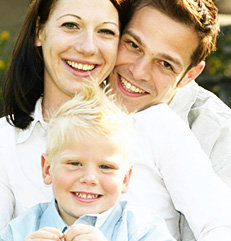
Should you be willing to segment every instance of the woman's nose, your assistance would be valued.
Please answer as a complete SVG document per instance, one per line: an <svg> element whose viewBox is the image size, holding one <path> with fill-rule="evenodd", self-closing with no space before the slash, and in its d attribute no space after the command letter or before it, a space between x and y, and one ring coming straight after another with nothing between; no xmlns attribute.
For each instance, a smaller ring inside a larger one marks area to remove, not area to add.
<svg viewBox="0 0 231 241"><path fill-rule="evenodd" d="M85 32L81 33L81 36L78 36L78 39L76 45L76 49L77 51L85 56L91 56L95 54L97 49L97 46L96 46L94 33L90 31L83 31Z"/></svg>

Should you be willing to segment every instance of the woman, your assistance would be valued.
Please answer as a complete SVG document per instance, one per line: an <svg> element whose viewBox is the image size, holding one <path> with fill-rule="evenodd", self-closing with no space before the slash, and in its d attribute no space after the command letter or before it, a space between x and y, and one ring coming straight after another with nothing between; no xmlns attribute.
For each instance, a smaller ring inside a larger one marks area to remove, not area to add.
<svg viewBox="0 0 231 241"><path fill-rule="evenodd" d="M0 162L1 166L0 175L0 203L2 207L0 214L0 230L4 227L9 221L29 207L39 202L49 201L51 197L51 190L43 185L40 163L40 156L45 150L45 131L47 127L47 112L57 109L63 103L72 97L81 87L82 79L92 77L100 83L109 75L115 63L120 32L124 24L123 11L126 11L125 7L126 1L116 0L33 0L30 6L16 44L8 74L4 87L5 117L1 119L0 128L2 135L0 142L0 149L1 155Z"/></svg>

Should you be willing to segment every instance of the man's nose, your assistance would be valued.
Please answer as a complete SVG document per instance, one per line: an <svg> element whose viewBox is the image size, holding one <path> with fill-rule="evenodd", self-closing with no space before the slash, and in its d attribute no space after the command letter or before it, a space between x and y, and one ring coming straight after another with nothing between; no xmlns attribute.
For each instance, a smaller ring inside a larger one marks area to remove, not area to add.
<svg viewBox="0 0 231 241"><path fill-rule="evenodd" d="M76 47L75 47L77 51L85 56L91 56L95 54L97 50L97 45L96 47L94 32L92 31L85 31L82 33L77 38L76 42Z"/></svg>
<svg viewBox="0 0 231 241"><path fill-rule="evenodd" d="M151 77L151 65L148 60L143 57L142 57L138 59L131 64L130 63L129 69L133 75L133 78L136 80L142 80L149 81Z"/></svg>

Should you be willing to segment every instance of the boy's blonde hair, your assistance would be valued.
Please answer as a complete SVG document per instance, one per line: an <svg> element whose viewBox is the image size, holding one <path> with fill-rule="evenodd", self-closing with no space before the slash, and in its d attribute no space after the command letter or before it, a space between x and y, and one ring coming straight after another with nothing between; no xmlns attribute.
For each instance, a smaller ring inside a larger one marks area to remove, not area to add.
<svg viewBox="0 0 231 241"><path fill-rule="evenodd" d="M113 141L120 148L129 167L132 165L132 130L133 126L132 117L115 102L114 97L104 90L101 89L95 81L84 80L82 89L70 100L63 104L51 117L49 121L49 126L47 134L47 147L46 151L49 161L51 161L55 153L62 148L63 145L68 142L70 138L74 138L74 140L81 140L82 137L92 137L103 136Z"/></svg>

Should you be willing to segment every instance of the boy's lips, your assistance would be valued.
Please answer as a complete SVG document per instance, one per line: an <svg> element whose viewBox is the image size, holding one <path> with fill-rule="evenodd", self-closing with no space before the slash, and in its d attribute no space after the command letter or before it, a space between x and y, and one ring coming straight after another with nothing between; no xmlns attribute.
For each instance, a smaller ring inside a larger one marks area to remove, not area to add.
<svg viewBox="0 0 231 241"><path fill-rule="evenodd" d="M73 192L74 195L80 198L85 199L95 199L100 197L101 196L103 195L97 194L84 193L78 192Z"/></svg>

